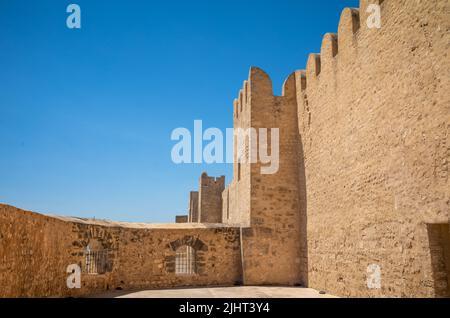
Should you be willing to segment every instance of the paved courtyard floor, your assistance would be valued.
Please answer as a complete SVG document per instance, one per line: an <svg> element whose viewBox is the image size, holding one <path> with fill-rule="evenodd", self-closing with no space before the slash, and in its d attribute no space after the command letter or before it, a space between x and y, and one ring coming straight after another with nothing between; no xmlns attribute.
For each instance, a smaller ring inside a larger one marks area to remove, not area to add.
<svg viewBox="0 0 450 318"><path fill-rule="evenodd" d="M186 288L170 289L158 289L135 291L116 291L105 294L92 296L95 297L133 298L328 298L336 296L325 294L321 294L316 290L307 288L295 287L271 287L249 286L241 286L237 287Z"/></svg>

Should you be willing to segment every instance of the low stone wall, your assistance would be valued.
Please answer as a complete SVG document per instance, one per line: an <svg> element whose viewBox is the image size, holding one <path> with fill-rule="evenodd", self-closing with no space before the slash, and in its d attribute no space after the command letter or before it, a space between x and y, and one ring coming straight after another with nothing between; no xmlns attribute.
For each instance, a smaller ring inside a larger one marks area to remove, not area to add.
<svg viewBox="0 0 450 318"><path fill-rule="evenodd" d="M233 285L241 280L239 229L219 225L183 224L152 225L148 224L119 223L47 216L22 210L6 205L0 205L0 287L0 297L49 297L80 296L117 289L156 288L191 286ZM175 275L175 261L176 249L183 244L193 247L196 252L196 275ZM101 274L87 273L86 260L86 249L88 245L94 250L101 251L105 272ZM81 288L68 289L66 282L70 274L66 272L69 264L77 264L82 268L81 281Z"/></svg>

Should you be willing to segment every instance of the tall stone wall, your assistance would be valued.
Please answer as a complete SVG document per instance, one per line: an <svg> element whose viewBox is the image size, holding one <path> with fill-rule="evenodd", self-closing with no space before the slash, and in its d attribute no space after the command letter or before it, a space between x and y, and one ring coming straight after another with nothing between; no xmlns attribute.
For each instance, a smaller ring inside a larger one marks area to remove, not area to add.
<svg viewBox="0 0 450 318"><path fill-rule="evenodd" d="M450 204L449 161L450 155L450 45L450 2L445 0L386 0L381 2L382 28L369 29L366 25L368 4L377 1L361 1L360 9L345 9L342 13L337 34L328 34L323 37L321 52L310 56L306 70L296 72L299 131L300 137L300 183L305 191L301 214L307 215L307 272L304 278L312 288L323 289L341 296L442 296L448 288L445 265L438 272L431 262L442 264L445 256L435 248L435 235L428 232L429 224L448 224ZM369 289L367 283L367 267L376 263L381 269L381 289Z"/></svg>
<svg viewBox="0 0 450 318"><path fill-rule="evenodd" d="M22 210L6 205L0 205L0 292L0 297L50 297L87 295L117 289L150 288L161 288L189 286L233 285L241 280L241 270L239 240L239 230L234 228L193 224L150 225L88 221L81 219L52 217ZM184 245L192 246L196 254L196 275L176 275L175 270L175 261L176 249ZM99 274L87 274L86 269L86 257L85 252L88 245L93 249L100 249L106 253L106 272ZM65 272L69 264L78 264L82 269L80 289L69 289L65 283L69 274Z"/></svg>
<svg viewBox="0 0 450 318"><path fill-rule="evenodd" d="M251 67L249 77L243 87L235 104L235 129L255 129L256 135L252 136L248 130L243 144L235 142L235 157L233 181L224 192L224 214L228 215L224 222L242 224L243 232L244 284L265 284L288 285L301 284L302 240L299 207L299 193L297 153L298 141L298 131L295 74L291 75L284 85L283 96L273 96L271 79L259 68ZM270 148L272 129L279 129L279 170L271 174L263 174L261 168L268 165L262 164L259 156L256 162L249 161L255 144L260 156L262 151L258 146L261 142L268 145L268 154L273 153ZM267 129L268 143L263 141L260 128ZM237 143L243 147L242 151L236 151ZM244 161L239 159L236 154L242 154Z"/></svg>
<svg viewBox="0 0 450 318"><path fill-rule="evenodd" d="M198 207L199 209L198 214L199 222L204 223L222 223L222 193L225 187L225 176L217 177L209 177L205 171L200 178L198 201Z"/></svg>
<svg viewBox="0 0 450 318"><path fill-rule="evenodd" d="M299 204L298 159L297 155L298 139L298 133L295 74L290 75L284 84L282 96L274 96L271 81L267 74L260 69L254 67L250 69L249 83L250 93L248 106L251 110L251 127L258 129L258 161L250 166L251 181L250 228L245 229L243 233L244 267L244 280L246 284L262 284L295 285L302 284L301 275L302 255L303 251L302 242L303 240ZM261 161L263 151L261 145L267 144L267 152L272 154L275 150L270 148L272 129L279 129L279 159L278 170L274 173L263 174L262 166L269 166ZM262 137L262 132L259 128L268 129L267 143Z"/></svg>

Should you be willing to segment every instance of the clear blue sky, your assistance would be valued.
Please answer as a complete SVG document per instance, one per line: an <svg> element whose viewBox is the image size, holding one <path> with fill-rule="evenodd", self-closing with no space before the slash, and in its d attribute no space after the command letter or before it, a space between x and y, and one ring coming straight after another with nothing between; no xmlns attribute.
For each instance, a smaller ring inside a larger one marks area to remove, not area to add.
<svg viewBox="0 0 450 318"><path fill-rule="evenodd" d="M0 202L39 212L132 221L155 222L173 222L175 214L186 214L189 190L197 189L199 176L204 169L211 175L225 174L227 184L231 177L231 166L226 164L206 165L176 165L171 162L170 151L175 142L170 140L171 131L178 127L192 128L194 119L202 119L205 127L232 128L232 102L253 64L262 68L273 78L275 93L280 94L282 82L293 71L304 68L308 53L319 52L323 33L336 32L341 10L347 6L358 7L358 0L288 1L241 0L213 1L110 1L90 0L54 1L0 0ZM66 6L75 2L81 6L82 29L72 31L66 27Z"/></svg>

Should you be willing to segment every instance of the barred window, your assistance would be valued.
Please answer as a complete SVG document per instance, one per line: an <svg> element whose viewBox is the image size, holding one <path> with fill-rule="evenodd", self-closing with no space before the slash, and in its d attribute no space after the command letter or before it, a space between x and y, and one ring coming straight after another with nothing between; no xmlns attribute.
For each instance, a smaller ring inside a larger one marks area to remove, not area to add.
<svg viewBox="0 0 450 318"><path fill-rule="evenodd" d="M92 251L88 245L85 251L85 272L89 274L105 274L108 270L108 253L109 251L105 249L96 251Z"/></svg>
<svg viewBox="0 0 450 318"><path fill-rule="evenodd" d="M175 269L175 273L178 275L190 275L195 274L196 270L195 266L196 262L195 257L195 250L190 246L185 245L180 247L176 250Z"/></svg>

